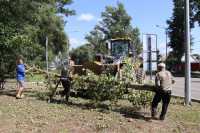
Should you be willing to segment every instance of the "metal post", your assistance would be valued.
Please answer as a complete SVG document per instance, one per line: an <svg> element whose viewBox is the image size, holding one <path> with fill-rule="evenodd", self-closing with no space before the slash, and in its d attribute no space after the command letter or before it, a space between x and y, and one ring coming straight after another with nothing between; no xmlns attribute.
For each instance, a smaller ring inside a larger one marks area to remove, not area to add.
<svg viewBox="0 0 200 133"><path fill-rule="evenodd" d="M149 62L148 67L150 74L150 80L152 80L152 54L151 41L151 37L149 34L147 41L148 39L147 45L148 43L148 53L149 51L148 56L148 60Z"/></svg>
<svg viewBox="0 0 200 133"><path fill-rule="evenodd" d="M48 74L48 37L46 35L46 70Z"/></svg>
<svg viewBox="0 0 200 133"><path fill-rule="evenodd" d="M156 63L156 68L157 66L156 71L158 67L157 68L158 64L158 58L157 58L158 56L158 45L157 47L158 43L157 34L156 37L156 60L157 60Z"/></svg>
<svg viewBox="0 0 200 133"><path fill-rule="evenodd" d="M190 56L190 24L189 20L190 22L189 15L189 0L185 0L185 104L187 105L191 104L191 71Z"/></svg>
<svg viewBox="0 0 200 133"><path fill-rule="evenodd" d="M168 34L167 36L168 32L167 34L167 28L165 28L166 38L166 58L167 60L168 52L168 39L167 41L168 38Z"/></svg>

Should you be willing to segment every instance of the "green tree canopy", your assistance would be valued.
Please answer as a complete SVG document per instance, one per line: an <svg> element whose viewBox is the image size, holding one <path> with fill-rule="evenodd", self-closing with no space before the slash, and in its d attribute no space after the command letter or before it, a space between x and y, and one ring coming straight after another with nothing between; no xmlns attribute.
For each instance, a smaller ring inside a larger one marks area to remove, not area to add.
<svg viewBox="0 0 200 133"><path fill-rule="evenodd" d="M74 60L76 64L82 64L86 62L91 61L94 59L94 54L92 50L91 51L91 46L87 44L83 45L75 49L72 49L70 52L70 53L72 60Z"/></svg>
<svg viewBox="0 0 200 133"><path fill-rule="evenodd" d="M44 61L45 57L44 53L45 47L45 40L47 35L49 39L49 52L52 55L56 54L60 51L65 52L69 44L68 42L68 38L64 32L64 21L63 17L66 17L74 14L74 11L67 8L66 6L72 2L72 0L13 0L1 0L0 3L0 52L1 72L4 67L8 71L14 71L15 61L17 55L23 55L27 61L32 63Z"/></svg>
<svg viewBox="0 0 200 133"><path fill-rule="evenodd" d="M107 6L105 10L101 15L102 21L99 22L99 24L97 24L94 30L87 36L92 36L94 38L95 34L92 33L96 31L97 31L102 34L101 36L101 40L104 40L104 44L106 40L107 40L115 38L130 38L138 53L138 55L141 51L142 46L139 37L140 33L138 28L133 28L131 24L131 20L132 20L131 16L129 16L125 9L124 5L121 3L117 3L117 6L115 7L111 6ZM88 37L86 37L86 38L90 44L91 40L88 40Z"/></svg>
<svg viewBox="0 0 200 133"><path fill-rule="evenodd" d="M128 14L125 9L124 5L121 3L117 3L117 5L116 7L112 6L107 6L101 15L101 19L102 19L94 28L85 38L88 41L87 46L84 46L73 51L70 53L77 52L75 53L77 56L79 50L83 51L83 47L86 49L85 53L90 54L91 54L90 57L93 56L98 53L107 54L106 41L111 39L120 38L130 38L132 42L132 43L136 49L138 54L140 53L142 49L142 45L139 37L140 33L138 28L133 28L131 24L131 21L132 19ZM88 48L88 46L91 52L87 53Z"/></svg>
<svg viewBox="0 0 200 133"><path fill-rule="evenodd" d="M97 29L104 33L105 37L105 39L108 39L120 37L127 37L130 32L132 29L131 22L131 18L127 13L125 9L123 4L118 2L117 7L109 6L107 6L105 11L101 13L102 21L99 22L101 23L97 25Z"/></svg>
<svg viewBox="0 0 200 133"><path fill-rule="evenodd" d="M174 0L174 5L173 14L171 18L167 22L168 26L169 25L168 29L168 33L169 35L170 41L168 45L169 46L173 49L173 55L175 55L177 61L180 62L184 52L184 0Z"/></svg>
<svg viewBox="0 0 200 133"><path fill-rule="evenodd" d="M184 25L184 4L184 0L173 0L174 5L172 17L167 21L168 27L168 32L170 40L169 44L167 45L170 46L172 48L171 59L173 56L175 62L181 62L181 59L184 54L184 46L185 42L184 33L185 32ZM200 0L190 0L190 28L194 28L195 21L196 23L197 21L200 25ZM192 41L191 39L191 43L192 45Z"/></svg>

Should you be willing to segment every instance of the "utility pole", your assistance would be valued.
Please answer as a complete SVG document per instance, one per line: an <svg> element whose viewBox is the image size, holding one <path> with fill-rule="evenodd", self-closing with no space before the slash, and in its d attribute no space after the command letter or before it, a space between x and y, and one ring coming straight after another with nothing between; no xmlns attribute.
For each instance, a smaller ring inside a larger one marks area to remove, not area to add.
<svg viewBox="0 0 200 133"><path fill-rule="evenodd" d="M46 69L48 75L48 37L46 35Z"/></svg>
<svg viewBox="0 0 200 133"><path fill-rule="evenodd" d="M190 1L189 0L185 0L185 104L187 105L191 104L191 70L190 55L190 23L189 10L190 6L189 8L189 3Z"/></svg>
<svg viewBox="0 0 200 133"><path fill-rule="evenodd" d="M168 51L168 41L167 38L168 40L168 35L167 28L165 28L166 40L166 59L167 61Z"/></svg>

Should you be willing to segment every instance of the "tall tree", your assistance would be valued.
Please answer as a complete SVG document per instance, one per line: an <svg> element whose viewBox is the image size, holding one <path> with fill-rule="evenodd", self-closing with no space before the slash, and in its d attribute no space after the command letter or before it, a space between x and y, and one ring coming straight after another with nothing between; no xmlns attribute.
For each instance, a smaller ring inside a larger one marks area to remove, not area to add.
<svg viewBox="0 0 200 133"><path fill-rule="evenodd" d="M177 62L181 62L181 59L184 54L184 46L185 42L184 35L185 28L184 27L184 0L173 0L174 5L172 17L167 21L168 26L168 30L170 41L168 45L169 46L173 49L172 50L171 57L173 57L176 63ZM194 23L197 22L200 24L200 0L190 0L190 28L194 28ZM192 41L191 39L191 43L192 45Z"/></svg>
<svg viewBox="0 0 200 133"><path fill-rule="evenodd" d="M190 0L190 6L192 11L192 15L191 20L193 22L198 22L199 26L200 24L200 0Z"/></svg>
<svg viewBox="0 0 200 133"><path fill-rule="evenodd" d="M141 46L142 48L141 42L139 38L139 32L138 28L133 28L131 24L131 21L132 19L128 14L125 9L124 5L121 3L117 3L117 6L115 7L111 6L107 6L104 12L102 12L101 17L102 17L102 21L100 21L90 33L90 34L86 36L86 39L91 45L96 46L94 50L96 52L101 52L105 53L105 41L113 38L130 38L133 44L137 49L138 53L142 52L141 51Z"/></svg>
<svg viewBox="0 0 200 133"><path fill-rule="evenodd" d="M168 26L169 25L168 29L168 33L169 35L170 41L168 45L169 46L172 48L174 57L176 57L176 61L180 62L182 57L184 53L184 0L174 0L174 5L173 14L171 18L167 22Z"/></svg>
<svg viewBox="0 0 200 133"><path fill-rule="evenodd" d="M14 71L13 67L15 64L15 59L18 54L22 55L29 61L37 61L41 62L44 58L45 40L46 36L50 37L49 38L49 52L53 54L57 54L59 50L60 52L65 51L68 44L68 39L64 32L64 21L62 16L68 17L67 16L74 14L74 11L67 8L66 6L72 2L72 0L13 0L0 0L0 13L1 11L0 18L0 56L1 68L5 68L10 71Z"/></svg>
<svg viewBox="0 0 200 133"><path fill-rule="evenodd" d="M101 31L96 28L94 28L90 33L89 35L86 35L85 39L90 43L88 44L91 49L92 50L94 51L92 52L105 54L107 53L107 49L106 48L104 35Z"/></svg>
<svg viewBox="0 0 200 133"><path fill-rule="evenodd" d="M119 37L127 37L130 32L130 30L132 30L131 22L131 18L127 13L125 9L123 4L118 2L117 7L109 6L107 6L105 11L101 13L102 20L98 26L97 24L97 29L98 29L104 33L105 37L105 39L109 39Z"/></svg>
<svg viewBox="0 0 200 133"><path fill-rule="evenodd" d="M87 44L86 44L84 45L83 45L75 49L72 49L70 52L70 53L72 60L74 60L76 64L82 64L86 62L91 61L94 59L94 54L93 52L95 51L91 50L91 46Z"/></svg>

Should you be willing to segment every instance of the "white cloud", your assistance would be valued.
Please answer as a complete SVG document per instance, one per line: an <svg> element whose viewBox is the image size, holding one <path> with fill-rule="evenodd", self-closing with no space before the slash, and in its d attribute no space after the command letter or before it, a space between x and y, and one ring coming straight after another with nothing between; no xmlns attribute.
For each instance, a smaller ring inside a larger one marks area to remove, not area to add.
<svg viewBox="0 0 200 133"><path fill-rule="evenodd" d="M69 39L70 43L70 49L79 47L80 46L86 43L84 42L86 41L82 41L76 38L71 38Z"/></svg>
<svg viewBox="0 0 200 133"><path fill-rule="evenodd" d="M82 13L78 18L79 21L82 21L89 22L95 19L95 16L89 13Z"/></svg>

